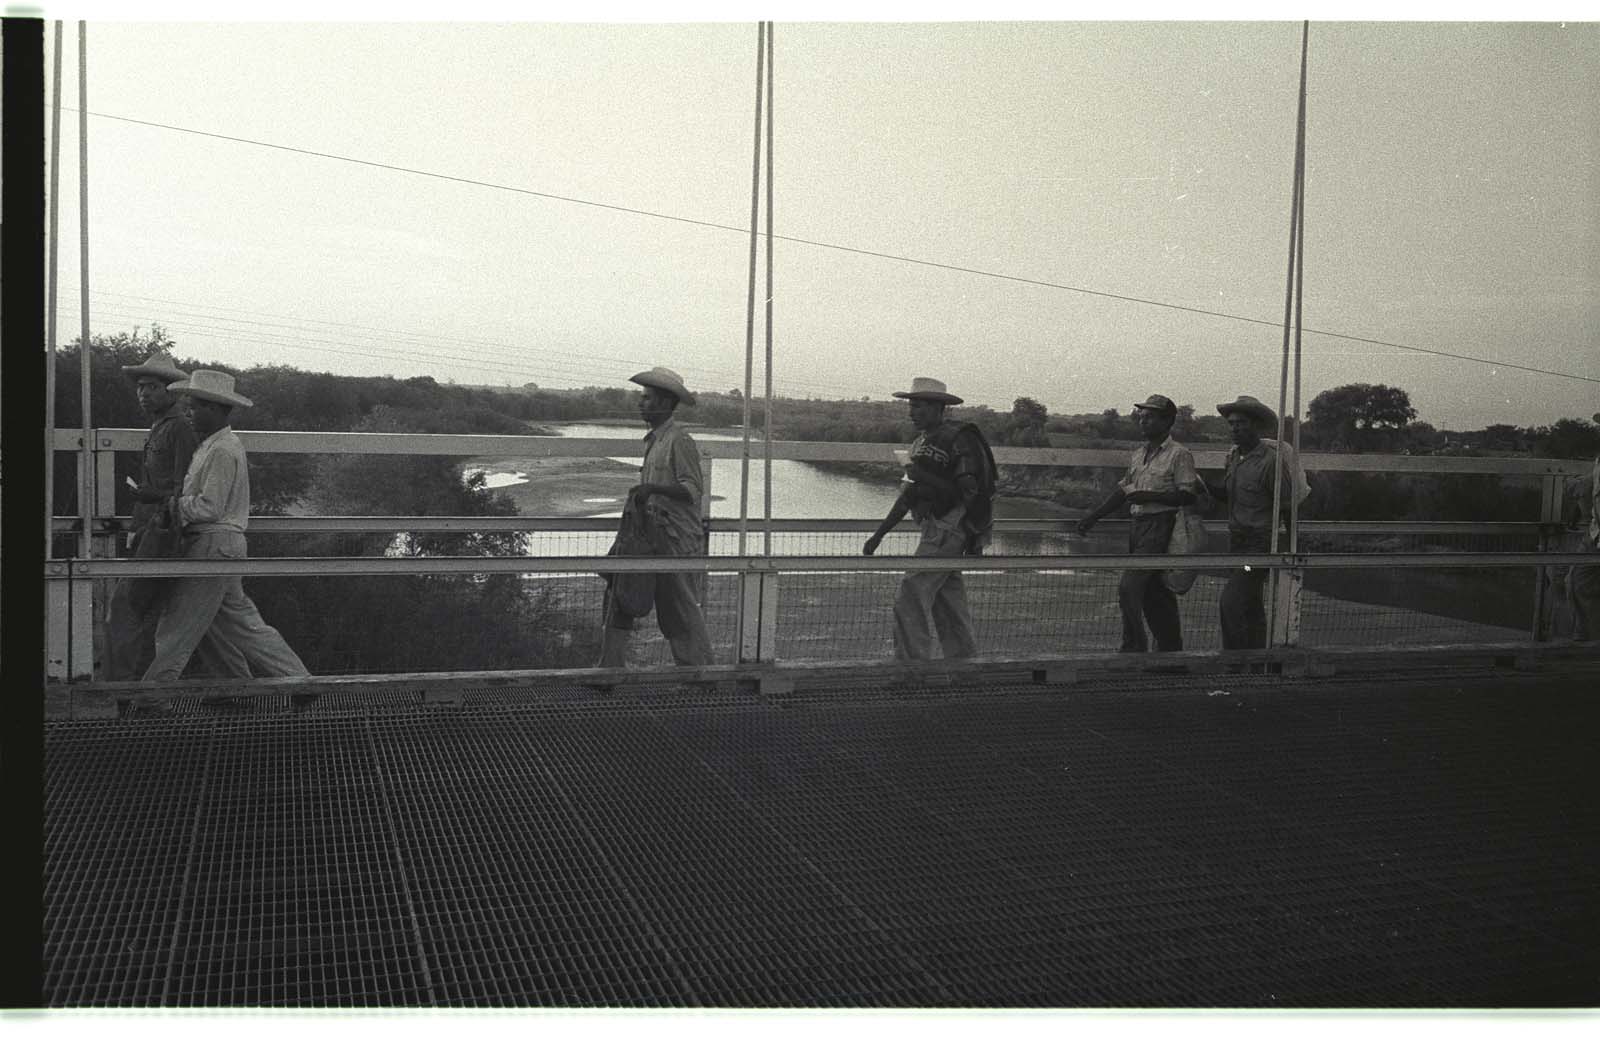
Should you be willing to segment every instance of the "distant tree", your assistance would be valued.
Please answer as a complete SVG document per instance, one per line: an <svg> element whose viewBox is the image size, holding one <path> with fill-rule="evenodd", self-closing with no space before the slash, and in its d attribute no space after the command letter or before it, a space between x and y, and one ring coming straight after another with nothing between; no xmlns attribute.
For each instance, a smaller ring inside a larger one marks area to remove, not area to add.
<svg viewBox="0 0 1600 1051"><path fill-rule="evenodd" d="M992 437L996 438L999 444L1012 446L1039 447L1047 446L1046 428L1048 421L1048 408L1033 398L1020 397L1014 400L1012 411L1004 416L997 416Z"/></svg>
<svg viewBox="0 0 1600 1051"><path fill-rule="evenodd" d="M1549 427L1539 427L1535 432L1534 451L1537 456L1560 459L1589 459L1600 453L1600 426L1573 418L1562 418Z"/></svg>
<svg viewBox="0 0 1600 1051"><path fill-rule="evenodd" d="M1385 385L1357 383L1337 387L1318 394L1309 405L1308 429L1323 448L1363 451L1390 447L1404 426L1417 417L1406 391Z"/></svg>
<svg viewBox="0 0 1600 1051"><path fill-rule="evenodd" d="M1120 412L1114 408L1108 408L1102 411L1100 422L1097 427L1099 435L1104 438L1115 438L1119 436L1120 429Z"/></svg>

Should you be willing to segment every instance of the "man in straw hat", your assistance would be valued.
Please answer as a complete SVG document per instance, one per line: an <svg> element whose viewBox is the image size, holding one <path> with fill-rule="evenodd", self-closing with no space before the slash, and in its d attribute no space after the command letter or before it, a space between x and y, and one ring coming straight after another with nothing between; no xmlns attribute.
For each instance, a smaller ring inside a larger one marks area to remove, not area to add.
<svg viewBox="0 0 1600 1051"><path fill-rule="evenodd" d="M920 557L954 557L982 552L992 526L993 460L983 436L974 425L945 419L945 407L963 403L936 378L914 377L909 391L894 392L894 397L908 400L910 417L919 432L911 445L904 486L887 516L863 546L863 555L874 555L884 537L910 512L921 528L921 540L914 554ZM945 659L968 659L977 655L974 627L960 571L908 572L901 581L894 605L894 641L897 660L927 660L935 658L933 637L929 630L930 615Z"/></svg>
<svg viewBox="0 0 1600 1051"><path fill-rule="evenodd" d="M679 404L693 405L696 400L676 371L658 366L629 378L643 388L638 401L639 413L650 429L645 439L639 484L628 492L632 513L643 513L645 530L657 555L699 556L705 554L705 533L700 511L704 484L700 455L689 430L671 417ZM667 639L676 663L683 665L706 665L712 660L709 636L697 595L699 573L656 573L653 600L660 631ZM600 667L625 667L631 631L638 619L621 609L614 585L606 591Z"/></svg>
<svg viewBox="0 0 1600 1051"><path fill-rule="evenodd" d="M178 397L167 389L169 383L189 379L168 353L157 349L141 364L122 366L123 373L135 382L138 404L152 421L145 440L133 511L128 553L134 557L153 558L177 553L163 548L168 527L166 504L178 492L198 443L182 412ZM107 635L106 678L113 680L136 680L150 659L160 602L171 582L152 578L127 578L115 581L107 603L106 631Z"/></svg>
<svg viewBox="0 0 1600 1051"><path fill-rule="evenodd" d="M1273 534L1274 473L1278 475L1281 486L1279 495L1280 513L1286 516L1296 495L1294 476L1285 457L1280 456L1275 442L1263 441L1263 435L1277 431L1277 413L1255 398L1244 394L1233 401L1217 405L1217 410L1227 423L1234 443L1227 456L1223 494L1228 506L1229 551L1233 553L1269 553ZM1261 567L1232 569L1218 599L1223 649L1259 649L1266 646L1267 632L1263 590L1271 571Z"/></svg>
<svg viewBox="0 0 1600 1051"><path fill-rule="evenodd" d="M200 442L184 478L180 494L169 502L169 513L183 526L183 557L198 559L244 558L247 552L245 534L250 503L248 471L244 448L228 423L233 408L253 404L234 390L234 376L219 371L196 369L188 379L170 384L169 389L184 396L184 411ZM208 662L231 678L249 678L253 667L265 677L307 676L311 673L275 629L265 623L253 602L245 595L239 576L178 577L169 593L155 632L155 658L143 678L148 681L177 679L197 648Z"/></svg>
<svg viewBox="0 0 1600 1051"><path fill-rule="evenodd" d="M1154 394L1136 405L1134 416L1146 443L1131 452L1129 468L1113 492L1080 522L1076 532L1085 536L1099 519L1128 503L1131 516L1129 554L1167 554L1179 508L1195 502L1200 484L1191 452L1169 436L1177 414L1176 405L1166 395ZM1120 653L1146 652L1148 646L1144 626L1147 621L1158 652L1180 651L1183 647L1177 597L1164 583L1162 570L1127 570L1123 572L1118 588L1123 627Z"/></svg>

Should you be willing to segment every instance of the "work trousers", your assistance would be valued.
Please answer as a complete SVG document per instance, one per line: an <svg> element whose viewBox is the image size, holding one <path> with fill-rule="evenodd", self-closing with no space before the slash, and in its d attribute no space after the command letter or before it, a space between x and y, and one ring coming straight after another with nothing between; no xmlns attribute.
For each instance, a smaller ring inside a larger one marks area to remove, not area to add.
<svg viewBox="0 0 1600 1051"><path fill-rule="evenodd" d="M682 665L708 665L712 663L711 645L702 610L697 599L700 588L700 573L654 574L655 583L653 603L659 628L668 641L675 663ZM605 627L626 630L635 629L637 620L616 608L611 589L607 587ZM624 666L626 653L608 651L603 654L601 666Z"/></svg>
<svg viewBox="0 0 1600 1051"><path fill-rule="evenodd" d="M896 660L928 660L936 658L933 636L929 629L930 614L945 659L969 659L977 655L974 625L959 571L908 572L901 582L894 604ZM957 557L964 553L966 537L962 531L942 528L936 519L923 524L921 541L914 554L919 557Z"/></svg>
<svg viewBox="0 0 1600 1051"><path fill-rule="evenodd" d="M1568 587L1573 609L1573 641L1594 641L1600 638L1600 566L1573 566L1569 573ZM1590 552L1597 550L1595 544L1590 541L1583 550Z"/></svg>
<svg viewBox="0 0 1600 1051"><path fill-rule="evenodd" d="M155 658L142 678L147 681L176 680L195 653L228 678L249 678L254 667L264 677L307 676L310 672L277 630L266 624L252 601L244 594L240 577L183 577L173 581L155 631ZM185 538L184 558L198 559L246 557L245 535L231 531L200 533Z"/></svg>
<svg viewBox="0 0 1600 1051"><path fill-rule="evenodd" d="M1147 621L1158 652L1182 651L1183 647L1177 596L1163 584L1163 570L1130 570L1123 571L1119 584L1119 602L1122 620L1122 638L1120 653L1143 653L1148 649L1145 625ZM1166 554L1176 519L1176 513L1170 512L1132 517L1128 544L1130 554Z"/></svg>
<svg viewBox="0 0 1600 1051"><path fill-rule="evenodd" d="M1223 649L1260 649L1266 647L1267 627L1263 592L1270 575L1269 568L1231 569L1219 599L1219 612ZM1268 553L1272 537L1267 529L1254 529L1229 524L1229 549L1231 553Z"/></svg>

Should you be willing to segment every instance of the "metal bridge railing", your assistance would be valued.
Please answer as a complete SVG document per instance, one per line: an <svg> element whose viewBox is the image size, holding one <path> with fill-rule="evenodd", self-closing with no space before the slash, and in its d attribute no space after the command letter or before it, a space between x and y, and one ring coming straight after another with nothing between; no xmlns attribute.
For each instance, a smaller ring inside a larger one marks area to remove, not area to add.
<svg viewBox="0 0 1600 1051"><path fill-rule="evenodd" d="M317 629L290 639L316 673L448 670L462 666L440 637L472 632L477 668L580 666L593 660L603 588L597 572L706 572L705 608L720 662L889 658L893 594L903 571L941 568L941 560L909 559L916 538L908 522L869 560L858 551L876 522L847 519L773 520L774 556L736 556L738 521L711 519L706 559L605 559L615 520L529 517L459 518L268 516L252 518L250 532L261 548L286 535L515 534L525 555L510 557L268 557L218 562L116 559L113 454L142 447L142 430L95 431L96 515L93 547L46 563L51 679L90 678L105 585L118 577L244 575L269 621L283 610ZM1545 639L1552 627L1552 582L1586 556L1557 552L1563 480L1587 470L1587 464L1563 461L1304 455L1308 470L1507 474L1540 478L1544 496L1540 522L1301 522L1297 555L1137 557L1114 553L1122 538L1114 522L1103 526L1096 541L1104 554L1082 554L1069 518L998 521L992 554L944 567L963 569L986 655L1115 650L1119 632L1115 582L1122 568L1195 568L1202 572L1180 603L1188 649L1217 649L1216 600L1228 570L1246 564L1277 567L1274 642L1280 645L1377 645L1404 640L1466 644ZM239 432L251 452L567 456L636 455L635 441L460 435L396 435ZM1053 466L1122 466L1125 451L1000 448L998 462ZM890 445L775 442L775 455L802 459L893 462ZM358 617L318 618L317 606L361 588L371 606ZM640 662L669 662L663 640L646 630L635 653ZM738 451L738 442L701 440L706 457ZM77 450L81 432L58 431L56 449ZM80 518L57 517L57 532L81 531ZM1201 468L1222 466L1220 452L1198 452ZM1210 522L1208 530L1225 546L1226 523ZM760 521L751 522L755 550L761 548ZM392 640L410 635L418 644L397 649Z"/></svg>

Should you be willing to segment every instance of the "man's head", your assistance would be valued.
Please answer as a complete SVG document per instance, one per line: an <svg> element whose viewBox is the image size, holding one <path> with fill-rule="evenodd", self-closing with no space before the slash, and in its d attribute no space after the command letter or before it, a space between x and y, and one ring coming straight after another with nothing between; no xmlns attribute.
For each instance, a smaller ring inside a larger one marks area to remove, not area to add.
<svg viewBox="0 0 1600 1051"><path fill-rule="evenodd" d="M943 420L946 404L932 399L916 397L908 400L909 416L914 426L919 430L926 431L938 425Z"/></svg>
<svg viewBox="0 0 1600 1051"><path fill-rule="evenodd" d="M928 430L936 426L943 418L947 406L962 403L963 399L949 393L944 382L928 377L914 377L909 391L894 392L893 397L909 400L909 417L919 430Z"/></svg>
<svg viewBox="0 0 1600 1051"><path fill-rule="evenodd" d="M690 405L695 403L694 395L687 389L681 376L676 372L661 365L634 375L629 380L643 387L638 402L638 409L642 418L653 429L670 418L679 403Z"/></svg>
<svg viewBox="0 0 1600 1051"><path fill-rule="evenodd" d="M250 407L253 402L234 391L234 379L232 375L215 370L196 369L186 380L171 383L168 390L183 397L185 416L195 433L204 438L228 425L232 409L238 406Z"/></svg>
<svg viewBox="0 0 1600 1051"><path fill-rule="evenodd" d="M1142 435L1151 443L1159 443L1167 437L1176 419L1176 406L1169 397L1158 394L1153 394L1141 402L1136 404L1133 415Z"/></svg>
<svg viewBox="0 0 1600 1051"><path fill-rule="evenodd" d="M227 404L198 397L191 394L183 397L183 411L190 428L202 439L227 426L233 407Z"/></svg>
<svg viewBox="0 0 1600 1051"><path fill-rule="evenodd" d="M136 381L136 395L141 409L152 418L161 416L176 402L176 396L168 390L167 381L150 375L141 375Z"/></svg>
<svg viewBox="0 0 1600 1051"><path fill-rule="evenodd" d="M154 352L141 364L122 367L122 372L136 383L136 393L141 409L150 417L157 417L166 412L176 401L176 396L167 389L170 383L187 380L189 375L178 368L170 355L158 350Z"/></svg>
<svg viewBox="0 0 1600 1051"><path fill-rule="evenodd" d="M1217 405L1217 411L1228 424L1232 440L1244 452L1254 448L1262 435L1275 428L1277 424L1277 414L1253 396L1243 395L1231 402Z"/></svg>

